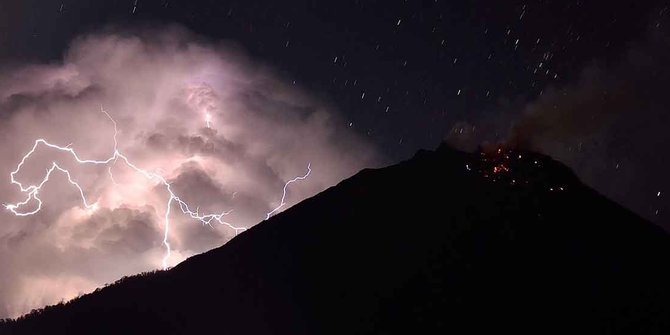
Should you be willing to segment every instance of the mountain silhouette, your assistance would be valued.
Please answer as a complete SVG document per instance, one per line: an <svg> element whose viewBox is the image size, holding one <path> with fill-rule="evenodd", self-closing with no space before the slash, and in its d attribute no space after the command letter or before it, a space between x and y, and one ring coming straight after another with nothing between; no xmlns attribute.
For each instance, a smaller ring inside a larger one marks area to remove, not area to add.
<svg viewBox="0 0 670 335"><path fill-rule="evenodd" d="M471 153L456 151L444 145L434 151L420 151L410 160L386 168L365 170L331 188L251 228L217 249L190 258L172 269L127 278L65 304L51 306L0 325L0 334L395 334L506 332L561 333L670 333L670 234L584 186L567 167L543 155L504 149Z"/></svg>

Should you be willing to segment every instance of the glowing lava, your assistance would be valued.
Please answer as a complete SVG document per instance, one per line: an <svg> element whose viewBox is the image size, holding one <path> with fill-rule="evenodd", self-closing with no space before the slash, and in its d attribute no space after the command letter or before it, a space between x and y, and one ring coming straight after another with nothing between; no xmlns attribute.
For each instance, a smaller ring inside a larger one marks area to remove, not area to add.
<svg viewBox="0 0 670 335"><path fill-rule="evenodd" d="M539 155L531 153L524 154L516 150L499 147L495 150L487 149L482 149L479 153L480 157L479 162L472 162L466 165L466 170L471 171L475 170L483 177L493 182L505 183L514 186L539 185L538 182L545 184L547 190L551 192L556 191L564 191L567 189L566 180L548 178L542 172L544 164L547 160Z"/></svg>

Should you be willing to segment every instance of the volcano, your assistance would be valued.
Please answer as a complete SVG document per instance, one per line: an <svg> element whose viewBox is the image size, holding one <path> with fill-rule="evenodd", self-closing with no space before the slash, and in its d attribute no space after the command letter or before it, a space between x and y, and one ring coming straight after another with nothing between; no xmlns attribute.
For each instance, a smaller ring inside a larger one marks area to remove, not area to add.
<svg viewBox="0 0 670 335"><path fill-rule="evenodd" d="M381 169L368 169L246 231L223 246L191 258L169 270L128 277L65 304L51 306L0 325L2 334L335 334L371 333L408 334L457 332L612 333L670 333L670 234L586 187L567 167L541 154L502 149L492 152L465 153L442 146L434 151L420 151L410 160Z"/></svg>

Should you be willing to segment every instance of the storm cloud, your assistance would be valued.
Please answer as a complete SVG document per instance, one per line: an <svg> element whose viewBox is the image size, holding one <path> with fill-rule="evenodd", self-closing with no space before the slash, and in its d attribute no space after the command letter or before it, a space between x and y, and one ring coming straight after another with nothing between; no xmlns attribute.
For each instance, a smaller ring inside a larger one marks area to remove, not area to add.
<svg viewBox="0 0 670 335"><path fill-rule="evenodd" d="M105 159L114 153L114 125L100 110L106 110L118 124L118 149L138 166L166 177L179 197L204 213L233 210L225 219L238 226L249 227L265 219L265 215L280 203L284 182L304 173L311 162L312 174L305 180L291 185L287 197L287 207L313 195L364 168L380 163L373 147L351 132L333 109L274 73L270 67L253 61L234 48L204 40L176 27L133 32L107 31L76 38L60 63L23 66L4 70L0 78L0 173L7 178L0 185L0 201L13 204L26 198L9 179L9 174L38 137L75 150L82 158ZM69 170L96 209L83 209L78 191L57 171L40 192L43 208L33 216L17 217L7 210L0 213L0 317L16 316L43 305L66 300L126 275L161 268L163 221L168 193L162 185L137 173L120 162L103 166L77 164L70 155L40 147L16 176L25 186L39 182L52 161ZM223 225L207 226L184 216L174 206L169 237L173 250L168 265L174 265L188 257L225 243L236 233ZM37 205L33 200L23 208L30 211Z"/></svg>

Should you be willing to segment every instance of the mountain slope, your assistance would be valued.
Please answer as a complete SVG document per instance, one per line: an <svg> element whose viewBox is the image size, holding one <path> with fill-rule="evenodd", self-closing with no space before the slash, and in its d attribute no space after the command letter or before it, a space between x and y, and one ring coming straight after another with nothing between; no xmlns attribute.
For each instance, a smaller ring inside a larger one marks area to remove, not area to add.
<svg viewBox="0 0 670 335"><path fill-rule="evenodd" d="M453 330L472 332L513 330L546 333L580 332L597 333L666 333L670 328L670 257L670 235L587 188L564 166L541 155L508 151L473 154L458 152L443 146L434 152L422 151L409 161L379 170L364 170L340 184L248 230L220 248L191 258L169 271L130 278L71 302L0 326L0 333L33 334L81 334L182 333L267 334L432 333Z"/></svg>

